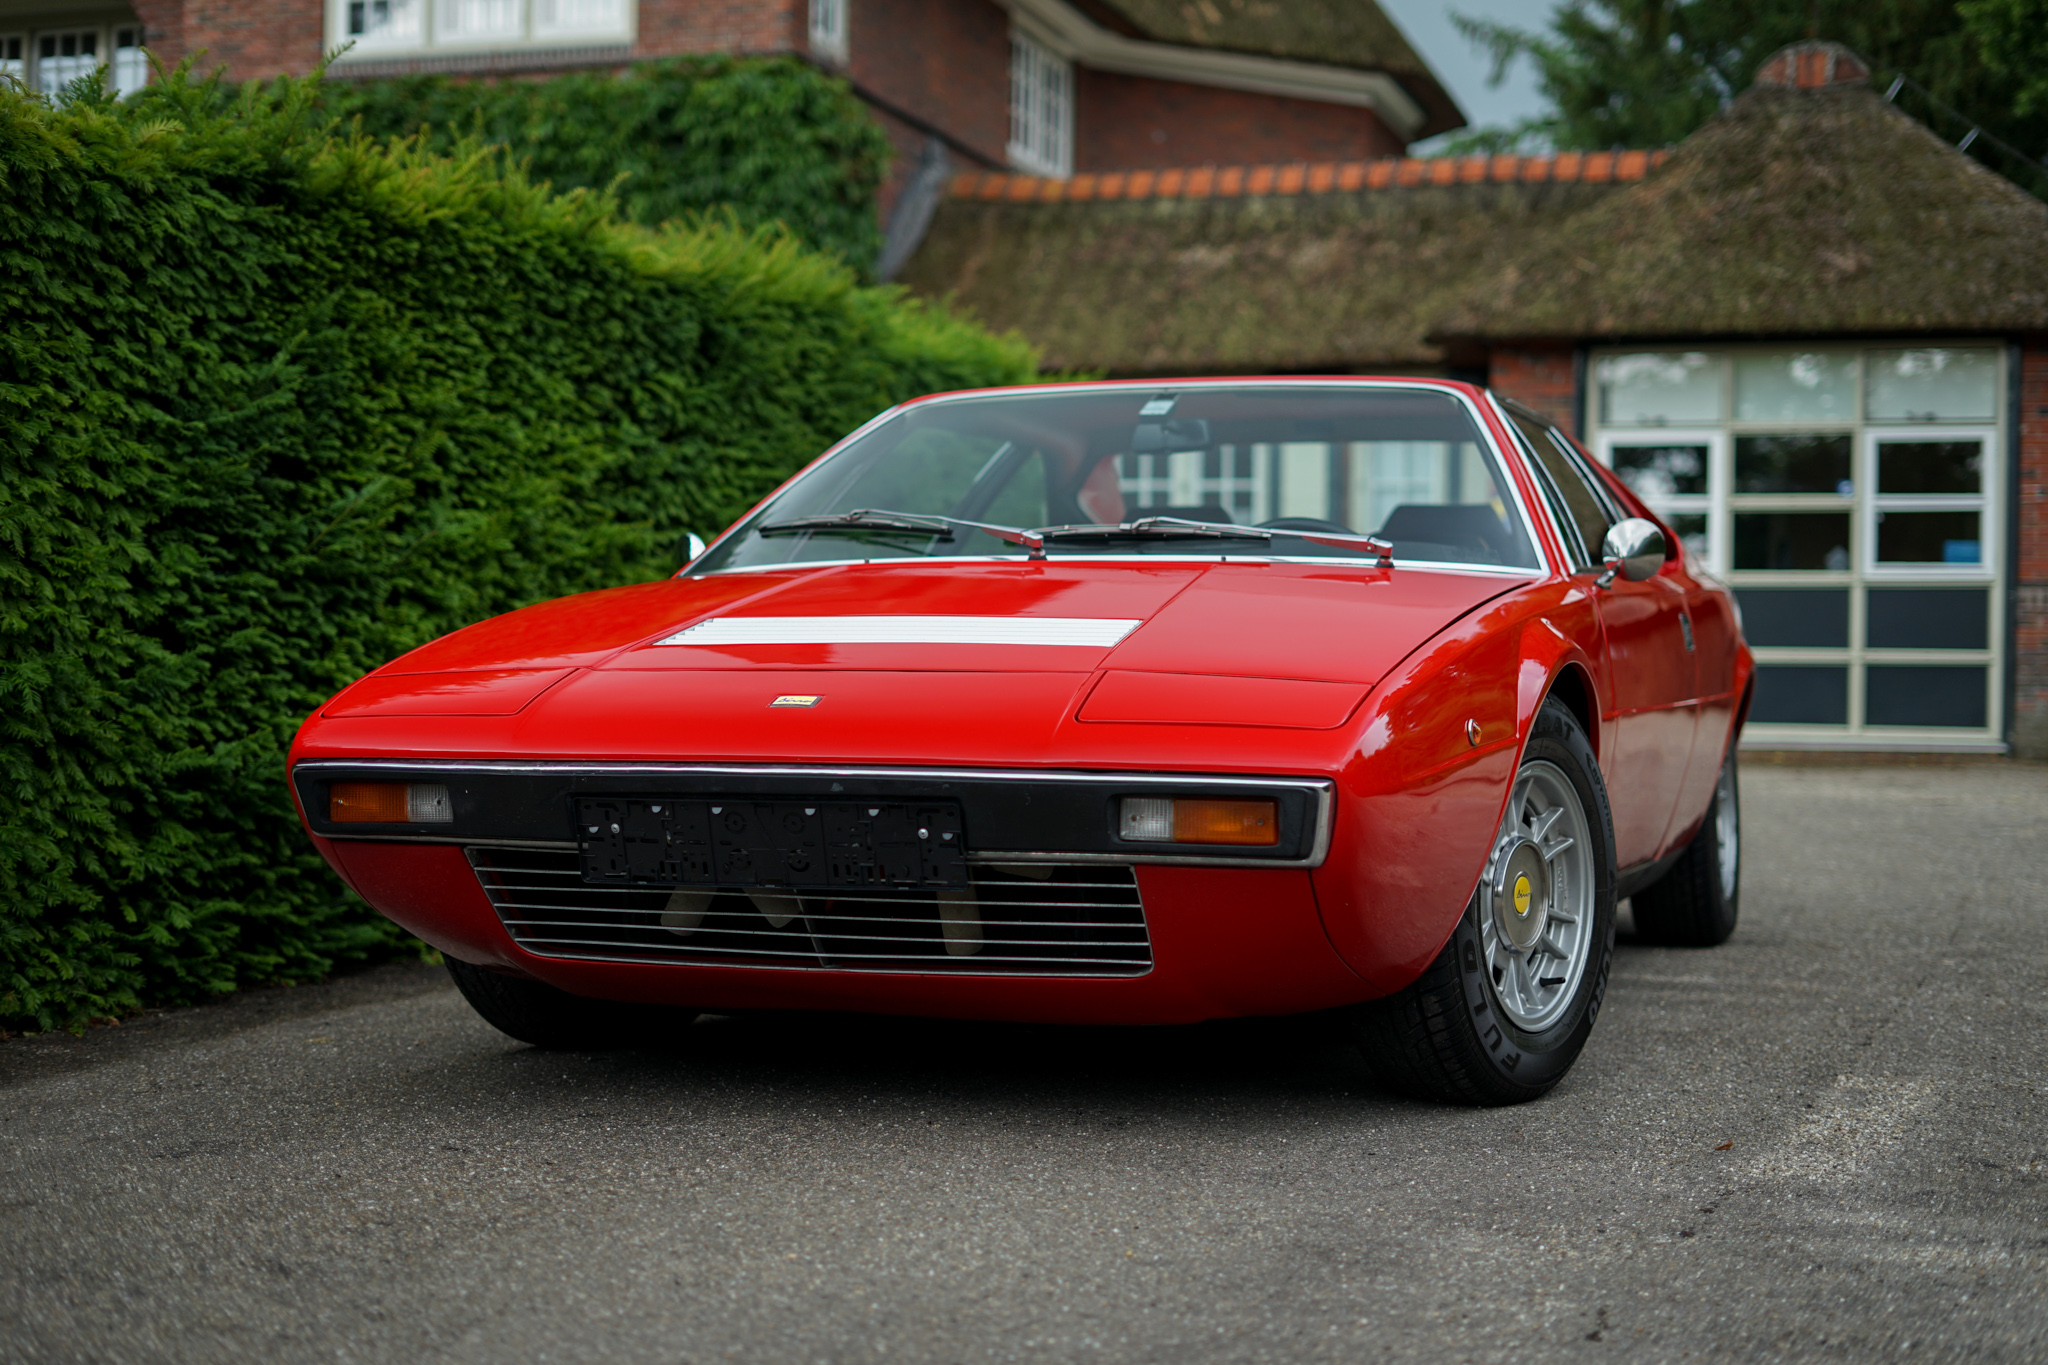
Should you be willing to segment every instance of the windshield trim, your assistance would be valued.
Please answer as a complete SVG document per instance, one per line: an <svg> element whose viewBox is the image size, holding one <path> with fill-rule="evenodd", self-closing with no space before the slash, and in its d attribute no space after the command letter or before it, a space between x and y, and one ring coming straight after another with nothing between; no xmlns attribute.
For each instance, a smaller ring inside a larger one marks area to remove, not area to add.
<svg viewBox="0 0 2048 1365"><path fill-rule="evenodd" d="M1559 572L1525 496L1522 482L1530 476L1524 455L1512 436L1504 443L1478 401L1450 381L1421 378L1240 376L1163 380L1074 381L944 392L906 400L876 414L784 480L706 546L705 554L678 569L673 577L706 577L725 573L845 564L924 562L971 562L985 557L963 556L787 561L779 565L732 566L695 574L692 566L747 525L785 490L846 447L908 410L1001 397L1100 391L1114 387L1135 390L1213 388L1406 389L1447 395L1461 404L1502 465L1506 484L1521 518L1522 535L1536 553L1537 568L1395 558L1395 569L1449 569L1482 571L1490 575L1542 578ZM1104 561L1217 560L1221 559L1373 565L1378 557L1362 551L1357 555L1284 556L1200 554L1084 557ZM1489 388L1482 391L1501 430L1513 430ZM1023 554L987 556L987 562L1021 562ZM1078 560L1085 556L1060 554L1060 561Z"/></svg>
<svg viewBox="0 0 2048 1365"><path fill-rule="evenodd" d="M1028 558L1023 554L924 557L920 556L789 561L779 563L743 565L715 570L715 574L802 572L817 569L867 566L1029 565L1038 568L1069 563L1116 563L1146 565L1199 564L1277 564L1319 566L1352 569L1377 567L1374 559L1336 556L1292 556L1193 552L1146 554L1062 554L1042 560ZM1549 569L1447 561L1411 560L1395 565L1402 572L1448 572L1516 579L1539 579L1549 576Z"/></svg>

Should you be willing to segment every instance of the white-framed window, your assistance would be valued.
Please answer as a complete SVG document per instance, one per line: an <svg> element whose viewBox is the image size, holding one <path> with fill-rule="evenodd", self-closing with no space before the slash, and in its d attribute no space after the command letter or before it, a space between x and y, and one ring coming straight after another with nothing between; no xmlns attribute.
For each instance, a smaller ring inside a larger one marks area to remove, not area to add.
<svg viewBox="0 0 2048 1365"><path fill-rule="evenodd" d="M101 32L96 28L38 32L33 41L35 61L33 86L48 98L58 98L70 83L94 71L103 60L100 54Z"/></svg>
<svg viewBox="0 0 2048 1365"><path fill-rule="evenodd" d="M334 45L351 44L349 58L376 58L427 51L484 51L573 44L614 44L633 40L637 18L637 0L329 0L329 38Z"/></svg>
<svg viewBox="0 0 2048 1365"><path fill-rule="evenodd" d="M1697 562L1734 588L1759 665L1747 743L1991 745L2002 736L2003 596L2000 540L2006 362L2001 347L1963 345L1753 346L1595 354L1589 444L1680 536Z"/></svg>
<svg viewBox="0 0 2048 1365"><path fill-rule="evenodd" d="M1073 65L1024 34L1011 33L1010 137L1007 156L1014 167L1030 173L1064 179L1072 173L1073 127Z"/></svg>
<svg viewBox="0 0 2048 1365"><path fill-rule="evenodd" d="M113 32L113 49L109 77L110 84L117 96L123 97L142 90L147 83L149 72L148 58L143 45L143 34L139 26L117 26Z"/></svg>
<svg viewBox="0 0 2048 1365"><path fill-rule="evenodd" d="M809 0L809 49L816 56L841 64L847 61L849 52L848 21L849 0Z"/></svg>
<svg viewBox="0 0 2048 1365"><path fill-rule="evenodd" d="M106 87L119 98L137 92L147 84L149 68L139 24L32 31L28 33L0 34L0 77L12 77L49 98L58 99L70 83L107 65Z"/></svg>

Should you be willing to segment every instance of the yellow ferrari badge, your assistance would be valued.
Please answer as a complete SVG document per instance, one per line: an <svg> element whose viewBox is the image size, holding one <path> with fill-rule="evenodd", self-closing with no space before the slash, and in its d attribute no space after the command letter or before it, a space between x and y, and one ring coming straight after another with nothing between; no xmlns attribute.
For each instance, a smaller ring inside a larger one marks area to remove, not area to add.
<svg viewBox="0 0 2048 1365"><path fill-rule="evenodd" d="M1513 887L1513 904L1517 916L1525 916L1529 913L1532 891L1530 880L1526 874L1518 874Z"/></svg>

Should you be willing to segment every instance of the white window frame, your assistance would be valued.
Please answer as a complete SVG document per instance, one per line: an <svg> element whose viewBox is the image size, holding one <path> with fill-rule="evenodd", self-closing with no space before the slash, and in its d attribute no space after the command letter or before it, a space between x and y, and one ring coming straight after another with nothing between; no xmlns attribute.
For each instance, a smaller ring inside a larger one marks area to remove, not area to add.
<svg viewBox="0 0 2048 1365"><path fill-rule="evenodd" d="M1011 33L1009 161L1015 168L1036 175L1065 180L1072 175L1074 135L1074 65L1045 44L1014 28Z"/></svg>
<svg viewBox="0 0 2048 1365"><path fill-rule="evenodd" d="M1732 445L1725 428L1632 426L1602 429L1591 448L1602 465L1614 468L1614 447L1652 444L1705 445L1708 451L1708 492L1644 500L1661 517L1704 515L1707 519L1708 554L1701 567L1717 574L1732 556L1732 518L1725 498L1717 498L1714 493L1732 478Z"/></svg>
<svg viewBox="0 0 2048 1365"><path fill-rule="evenodd" d="M1848 593L1848 642L1842 646L1753 646L1759 665L1841 667L1847 674L1847 719L1841 726L1751 722L1745 730L1744 746L2002 750L2006 632L2004 510L2009 451L2007 375L2003 346L1974 340L1904 342L1879 338L1866 343L1780 343L1603 347L1591 354L1585 416L1588 447L1611 469L1615 446L1645 443L1710 444L1709 495L1658 500L1651 505L1660 515L1708 513L1709 571L1734 587L1840 589ZM1923 346L1997 350L1995 417L1900 422L1867 418L1870 353ZM1601 358L1651 351L1707 354L1718 368L1722 386L1720 423L1616 424L1601 422L1597 374ZM1845 416L1798 421L1738 420L1734 360L1742 354L1820 351L1856 358L1855 408ZM1981 586L1987 595L1987 638L1982 649L1879 648L1868 645L1868 595L1873 589ZM1876 726L1868 723L1868 669L1887 665L1981 668L1986 685L1985 724L1981 729ZM1796 434L1850 433L1852 493L1735 494L1734 450L1739 436ZM1734 568L1734 517L1740 512L1846 511L1850 517L1848 566L1841 570L1778 571ZM1978 495L1884 494L1876 485L1878 442L1898 440L1981 440L1984 480ZM1978 564L1887 565L1877 562L1877 515L1890 510L1970 510L1979 512L1983 552Z"/></svg>
<svg viewBox="0 0 2048 1365"><path fill-rule="evenodd" d="M105 21L84 23L69 22L38 28L0 31L0 76L12 75L30 89L53 99L61 93L61 87L45 90L40 43L43 38L90 34L94 40L93 65L74 71L63 84L94 69L105 69L107 88L119 99L145 88L149 78L148 59L142 43L142 24L134 21L121 22ZM19 43L19 60L6 58L6 43Z"/></svg>
<svg viewBox="0 0 2048 1365"><path fill-rule="evenodd" d="M849 59L850 0L809 0L809 23L808 27L809 49L813 55L843 66Z"/></svg>
<svg viewBox="0 0 2048 1365"><path fill-rule="evenodd" d="M1966 580L1990 580L1996 577L2000 551L1999 500L1991 475L1999 469L1996 430L1976 421L1968 423L1930 423L1866 428L1860 456L1859 483L1870 492L1863 500L1864 573L1875 579L1938 577ZM1977 494L1886 494L1878 487L1878 445L1886 441L1978 441L1982 444L1984 481ZM1877 526L1880 515L1887 511L1973 511L1980 515L1980 558L1976 564L1912 564L1886 563L1878 561Z"/></svg>
<svg viewBox="0 0 2048 1365"><path fill-rule="evenodd" d="M454 7L474 0L391 0L392 4L409 3L415 12L415 22L389 38L349 32L351 0L327 0L328 46L350 48L340 60L341 65L425 55L455 55L591 47L614 47L636 41L639 0L617 0L617 21L601 26L582 25L548 20L552 5L575 4L578 0L511 0L516 22L499 32L467 35L453 29ZM354 0L368 5L376 0Z"/></svg>

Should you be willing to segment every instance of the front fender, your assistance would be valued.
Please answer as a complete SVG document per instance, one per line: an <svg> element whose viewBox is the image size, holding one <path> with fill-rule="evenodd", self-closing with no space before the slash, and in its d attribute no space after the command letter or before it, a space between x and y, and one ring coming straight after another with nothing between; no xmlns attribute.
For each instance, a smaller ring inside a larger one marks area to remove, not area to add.
<svg viewBox="0 0 2048 1365"><path fill-rule="evenodd" d="M1341 956L1379 995L1398 991L1416 978L1439 953L1469 901L1500 821L1524 744L1545 697L1561 682L1580 690L1598 728L1596 673L1586 643L1598 626L1583 592L1561 583L1505 600L1451 628L1407 661L1368 698L1356 749L1340 777L1338 809L1330 854L1312 879L1326 931ZM1468 721L1477 726L1477 743L1468 734Z"/></svg>

